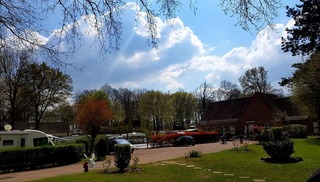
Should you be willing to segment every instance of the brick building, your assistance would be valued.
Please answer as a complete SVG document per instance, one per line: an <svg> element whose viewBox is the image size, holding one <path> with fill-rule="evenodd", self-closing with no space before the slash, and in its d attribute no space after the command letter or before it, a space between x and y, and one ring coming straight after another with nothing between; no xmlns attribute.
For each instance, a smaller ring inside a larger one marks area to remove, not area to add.
<svg viewBox="0 0 320 182"><path fill-rule="evenodd" d="M217 130L221 133L228 132L232 134L237 134L244 133L248 136L252 134L252 130L254 126L261 126L267 128L277 125L298 124L306 125L308 129L308 132L313 134L318 132L318 128L315 128L308 115L302 114L292 103L289 98L279 98L274 95L259 93L255 93L253 96L236 99L210 103L207 111L203 116L197 127L202 130L209 131ZM285 113L280 117L276 117L277 113Z"/></svg>

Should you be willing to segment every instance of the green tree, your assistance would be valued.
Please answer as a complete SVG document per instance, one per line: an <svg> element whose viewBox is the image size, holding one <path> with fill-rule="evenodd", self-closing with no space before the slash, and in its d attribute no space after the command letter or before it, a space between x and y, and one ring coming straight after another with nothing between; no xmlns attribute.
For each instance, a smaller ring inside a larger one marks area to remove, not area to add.
<svg viewBox="0 0 320 182"><path fill-rule="evenodd" d="M239 81L241 86L243 90L243 93L247 95L251 95L255 93L256 92L264 93L277 94L281 93L281 91L273 88L269 82L268 81L267 71L263 68L265 67L254 67L256 68L249 69L246 71L244 75L239 78Z"/></svg>
<svg viewBox="0 0 320 182"><path fill-rule="evenodd" d="M75 112L75 107L69 103L68 102L64 102L54 109L54 114L63 124L64 130L66 131L67 135L70 135L70 126L74 124Z"/></svg>
<svg viewBox="0 0 320 182"><path fill-rule="evenodd" d="M28 81L27 83L30 90L32 100L31 104L33 105L34 109L34 119L36 123L35 129L39 129L39 125L44 113L48 108L65 101L71 94L72 88L71 84L72 80L69 75L65 75L58 69L54 69L50 67L45 63L39 64L34 63L28 65L26 69L28 70L26 77L28 77Z"/></svg>
<svg viewBox="0 0 320 182"><path fill-rule="evenodd" d="M139 107L138 111L140 116L142 120L142 127L148 130L160 131L166 128L166 126L170 125L170 117L169 110L170 112L170 107L168 104L168 94L165 94L159 91L148 91L143 94L139 100Z"/></svg>
<svg viewBox="0 0 320 182"><path fill-rule="evenodd" d="M181 91L179 91L172 94L170 101L171 106L172 104L173 113L174 129L186 129L186 128L191 122L195 121L195 116L197 103L195 97L191 94L187 92Z"/></svg>
<svg viewBox="0 0 320 182"><path fill-rule="evenodd" d="M290 51L294 55L309 55L316 51L320 51L320 23L319 19L320 15L320 4L319 0L299 0L303 3L296 6L292 8L287 7L287 16L293 18L295 22L294 26L291 28L287 28L286 30L288 34L287 37L282 37L282 49L286 52Z"/></svg>
<svg viewBox="0 0 320 182"><path fill-rule="evenodd" d="M282 79L281 85L287 85L291 89L293 102L298 106L305 112L310 114L313 117L319 120L320 116L320 52L315 52L317 53L312 54L310 58L303 63L297 63L292 66L296 69L292 77Z"/></svg>

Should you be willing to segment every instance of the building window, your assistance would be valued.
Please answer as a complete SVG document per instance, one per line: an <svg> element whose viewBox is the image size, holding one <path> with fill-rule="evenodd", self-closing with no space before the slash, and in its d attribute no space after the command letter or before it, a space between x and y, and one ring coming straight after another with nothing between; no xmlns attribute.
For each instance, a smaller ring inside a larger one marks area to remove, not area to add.
<svg viewBox="0 0 320 182"><path fill-rule="evenodd" d="M3 140L3 146L13 146L13 140Z"/></svg>
<svg viewBox="0 0 320 182"><path fill-rule="evenodd" d="M265 123L264 126L264 128L269 129L273 126L272 125L271 123Z"/></svg>
<svg viewBox="0 0 320 182"><path fill-rule="evenodd" d="M230 126L229 129L230 134L235 134L235 126Z"/></svg>

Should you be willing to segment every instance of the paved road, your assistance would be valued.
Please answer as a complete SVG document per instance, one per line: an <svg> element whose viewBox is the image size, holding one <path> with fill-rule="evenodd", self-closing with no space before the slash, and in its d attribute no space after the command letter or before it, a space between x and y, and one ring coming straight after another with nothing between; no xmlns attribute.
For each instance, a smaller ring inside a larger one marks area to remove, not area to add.
<svg viewBox="0 0 320 182"><path fill-rule="evenodd" d="M147 163L166 160L184 156L184 154L192 150L199 150L203 153L212 153L232 148L233 146L232 142L227 142L229 143L223 145L219 143L197 144L199 145L184 147L165 147L161 148L141 149L136 149L133 154L133 156L137 156L140 160L139 164ZM29 171L19 172L4 174L0 174L0 182L20 182L29 181L57 176L69 174L81 173L83 172L82 163L75 164L64 166L44 169ZM97 170L102 169L102 163L97 161L95 167L88 170Z"/></svg>

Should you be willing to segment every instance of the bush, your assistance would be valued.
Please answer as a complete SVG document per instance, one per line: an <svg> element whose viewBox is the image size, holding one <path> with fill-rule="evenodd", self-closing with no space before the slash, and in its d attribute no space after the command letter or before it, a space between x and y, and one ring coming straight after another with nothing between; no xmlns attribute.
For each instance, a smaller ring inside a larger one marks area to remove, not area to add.
<svg viewBox="0 0 320 182"><path fill-rule="evenodd" d="M282 127L272 127L269 131L269 137L271 141L281 141L285 139L285 136L284 138Z"/></svg>
<svg viewBox="0 0 320 182"><path fill-rule="evenodd" d="M271 158L273 162L286 162L290 160L292 152L293 153L294 153L294 149L293 145L294 145L292 141L288 140L285 140L281 141L272 141L264 142L263 144L263 148L266 152Z"/></svg>
<svg viewBox="0 0 320 182"><path fill-rule="evenodd" d="M119 170L120 172L124 172L127 167L128 169L129 163L130 165L131 155L131 148L129 144L116 144L115 147L115 154L114 159L115 165Z"/></svg>
<svg viewBox="0 0 320 182"><path fill-rule="evenodd" d="M202 156L202 152L198 150L191 150L193 151L189 151L186 155L185 153L185 158L198 158Z"/></svg>
<svg viewBox="0 0 320 182"><path fill-rule="evenodd" d="M298 124L290 124L292 125L287 125L283 126L283 131L288 134L289 137L292 138L306 138L307 136L307 126Z"/></svg>
<svg viewBox="0 0 320 182"><path fill-rule="evenodd" d="M187 132L184 134L177 134L173 133L169 134L161 134L153 135L150 137L151 141L154 145L159 145L160 147L164 145L165 144L171 144L180 136L187 135L191 136L195 139L196 143L201 143L214 142L218 141L218 132L204 132L200 131L202 132Z"/></svg>
<svg viewBox="0 0 320 182"><path fill-rule="evenodd" d="M95 150L97 158L97 160L103 160L105 157L107 153L107 144L105 139L101 138L100 139L96 145L95 146Z"/></svg>

